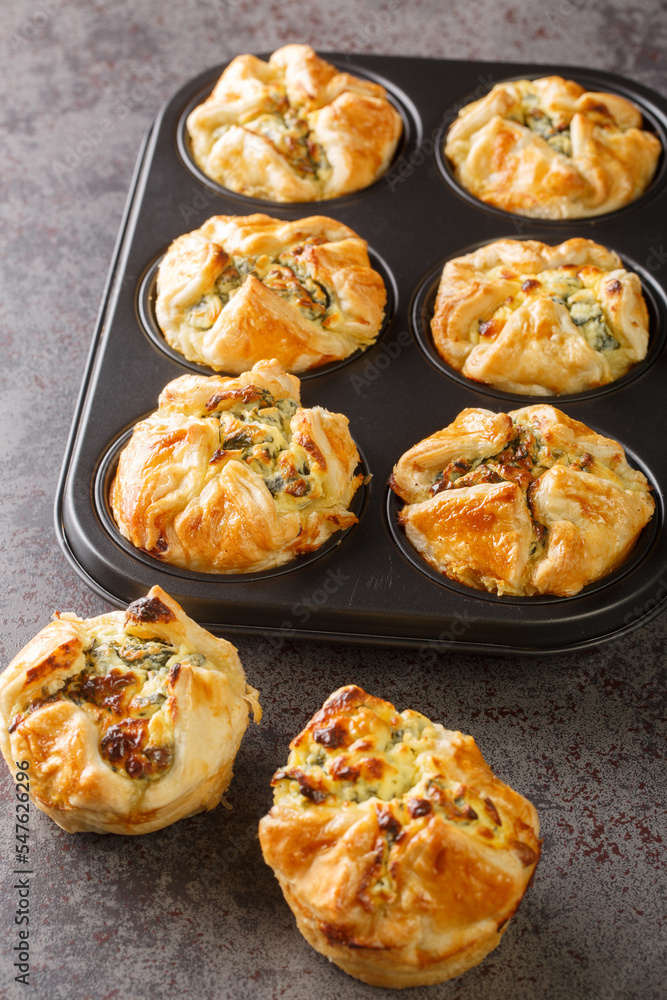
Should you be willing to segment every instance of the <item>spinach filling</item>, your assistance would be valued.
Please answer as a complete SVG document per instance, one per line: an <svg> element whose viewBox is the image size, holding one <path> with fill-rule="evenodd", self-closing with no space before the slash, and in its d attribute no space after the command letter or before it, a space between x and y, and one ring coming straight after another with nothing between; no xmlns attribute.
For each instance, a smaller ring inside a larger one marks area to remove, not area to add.
<svg viewBox="0 0 667 1000"><path fill-rule="evenodd" d="M233 459L243 461L262 477L268 489L274 497L285 495L306 503L313 488L310 464L305 454L301 456L291 453L292 435L291 420L299 406L294 399L274 400L270 393L263 391L260 400L250 404L239 403L228 409L202 415L220 420L219 439L220 445L209 461L213 465Z"/></svg>
<svg viewBox="0 0 667 1000"><path fill-rule="evenodd" d="M214 291L206 294L188 310L187 318L190 325L202 330L210 329L223 309L248 276L252 275L294 307L308 320L321 324L331 312L334 304L334 291L314 278L301 258L307 247L327 242L322 237L309 237L299 243L288 248L275 257L234 255L216 280Z"/></svg>
<svg viewBox="0 0 667 1000"><path fill-rule="evenodd" d="M240 118L237 125L247 131L260 136L274 148L279 155L287 161L292 169L303 178L321 179L332 169L322 145L312 137L310 127L298 108L291 105L283 85L274 85L271 90L262 108L253 111ZM230 123L221 126L214 131L213 135L216 139L234 126Z"/></svg>
<svg viewBox="0 0 667 1000"><path fill-rule="evenodd" d="M585 286L583 281L575 274L560 273L556 271L545 271L538 277L530 277L522 282L521 291L528 298L539 289L546 293L554 302L567 308L571 320L591 348L596 351L611 353L621 346L609 328L601 305L593 289ZM491 318L479 319L477 325L478 337L498 336L502 327L493 321L495 314ZM521 303L521 295L517 299L513 299L512 307L518 307ZM505 304L498 312L502 313L511 311Z"/></svg>
<svg viewBox="0 0 667 1000"><path fill-rule="evenodd" d="M569 157L572 157L572 147L569 123L564 121L557 122L546 113L539 105L539 98L534 94L528 94L523 98L522 103L523 124L539 135L557 152Z"/></svg>
<svg viewBox="0 0 667 1000"><path fill-rule="evenodd" d="M122 640L95 640L85 652L85 667L80 672L65 679L56 690L45 689L25 709L21 720L37 709L51 703L67 701L92 711L96 722L103 730L100 742L101 755L115 771L123 770L131 778L158 778L170 767L173 760L172 740L154 742L149 729L150 720L164 705L168 698L166 686L170 669L176 668L177 651L175 647L158 639L143 640L135 636L125 635ZM201 653L183 657L182 662L198 662Z"/></svg>

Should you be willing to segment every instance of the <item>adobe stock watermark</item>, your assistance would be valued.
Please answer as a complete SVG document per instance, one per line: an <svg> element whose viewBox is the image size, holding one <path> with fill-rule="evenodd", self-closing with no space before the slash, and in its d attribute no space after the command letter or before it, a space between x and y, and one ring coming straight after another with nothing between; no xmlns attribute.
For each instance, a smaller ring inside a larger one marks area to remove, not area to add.
<svg viewBox="0 0 667 1000"><path fill-rule="evenodd" d="M355 42L361 47L374 44L377 39L378 34L391 25L394 21L396 13L400 10L403 4L402 0L389 0L384 10L376 10L369 19L356 33L355 38Z"/></svg>
<svg viewBox="0 0 667 1000"><path fill-rule="evenodd" d="M484 96L491 89L495 82L492 74L487 77L478 74L478 85L473 93L450 108L442 120L429 136L407 154L402 155L390 169L385 176L389 188L393 192L397 186L403 183L414 174L415 170L423 164L426 159L432 156L439 141L444 141L445 131L456 119L460 110L468 104Z"/></svg>
<svg viewBox="0 0 667 1000"><path fill-rule="evenodd" d="M196 218L202 214L209 206L213 199L202 190L197 189L191 185L189 190L194 194L189 202L181 202L178 206L179 211L184 223L189 224L192 218Z"/></svg>
<svg viewBox="0 0 667 1000"><path fill-rule="evenodd" d="M439 654L457 646L472 626L473 618L465 614L455 616L445 629L440 632L436 640L426 640L418 646L418 655L423 664L430 666L435 664Z"/></svg>
<svg viewBox="0 0 667 1000"><path fill-rule="evenodd" d="M348 378L357 395L361 395L369 386L379 378L383 371L387 370L390 366L402 353L412 340L411 334L407 331L401 331L394 341L381 345L379 352L374 352L374 357L365 359L362 375L354 374Z"/></svg>
<svg viewBox="0 0 667 1000"><path fill-rule="evenodd" d="M292 618L284 620L279 627L280 633L266 638L274 656L278 656L289 639L299 635L299 630L309 622L315 612L326 605L332 597L352 578L339 568L335 570L330 567L322 578L319 586L305 595L291 606L290 611Z"/></svg>
<svg viewBox="0 0 667 1000"><path fill-rule="evenodd" d="M42 30L63 6L63 0L42 0L33 10L31 14L23 20L10 39L11 50L15 50L37 38Z"/></svg>
<svg viewBox="0 0 667 1000"><path fill-rule="evenodd" d="M649 271L655 272L661 269L667 261L667 251L661 243L658 249L653 246L649 247L649 254L646 261L646 266Z"/></svg>
<svg viewBox="0 0 667 1000"><path fill-rule="evenodd" d="M640 629L648 623L641 621L654 613L663 614L667 611L667 575L660 577L652 596L641 603L636 604L631 611L627 612L618 627L621 634L613 636L609 639L592 648L595 653L603 654L607 658L617 652L621 654L627 652L628 642L627 629L634 630Z"/></svg>
<svg viewBox="0 0 667 1000"><path fill-rule="evenodd" d="M98 121L94 128L84 130L80 137L67 147L62 160L54 160L51 165L52 174L57 179L61 179L76 170L94 151L104 140L105 136L113 133L121 122L135 109L156 92L165 75L160 67L148 66L144 78L133 86L126 103L118 103L108 115Z"/></svg>
<svg viewBox="0 0 667 1000"><path fill-rule="evenodd" d="M29 789L29 761L17 761L15 779L15 824L14 863L17 867L12 871L13 881L12 891L16 892L14 917L15 933L15 942L12 947L13 965L16 971L15 981L23 985L30 985L30 952L29 945L30 929L30 877L34 874L30 861L30 831L29 826L30 810Z"/></svg>

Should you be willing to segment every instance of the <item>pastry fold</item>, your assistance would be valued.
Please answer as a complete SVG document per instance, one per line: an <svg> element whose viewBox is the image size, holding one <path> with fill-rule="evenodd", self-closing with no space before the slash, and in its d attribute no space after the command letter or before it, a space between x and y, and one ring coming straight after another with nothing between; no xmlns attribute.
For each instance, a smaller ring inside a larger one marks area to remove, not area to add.
<svg viewBox="0 0 667 1000"><path fill-rule="evenodd" d="M530 395L570 394L600 386L619 378L646 355L649 339L649 317L638 274L625 270L617 254L590 240L576 237L554 247L534 240L499 240L446 263L441 278L431 328L436 349L447 363L467 377L512 392Z"/></svg>
<svg viewBox="0 0 667 1000"><path fill-rule="evenodd" d="M120 458L110 493L111 508L121 533L136 547L164 562L198 572L239 573L271 569L318 548L335 532L352 526L358 519L347 509L364 477L356 471L360 456L348 430L348 418L318 406L301 408L299 379L284 372L277 360L264 360L236 379L185 375L168 384L160 395L158 411L137 424Z"/></svg>

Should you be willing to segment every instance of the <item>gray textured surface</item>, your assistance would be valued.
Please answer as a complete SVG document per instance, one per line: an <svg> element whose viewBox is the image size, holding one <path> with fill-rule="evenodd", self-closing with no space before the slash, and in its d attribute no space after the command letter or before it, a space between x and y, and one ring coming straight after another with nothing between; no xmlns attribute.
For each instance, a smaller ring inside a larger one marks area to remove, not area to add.
<svg viewBox="0 0 667 1000"><path fill-rule="evenodd" d="M348 681L475 735L493 770L536 803L543 823L544 853L535 881L502 944L479 968L450 984L410 992L415 997L573 1000L586 997L646 1000L667 994L665 818L665 615L617 646L566 658L525 661L449 654L426 666L415 653L289 642L277 661L262 639L238 642L249 679L262 689L265 721L244 739L229 796L233 812L221 808L141 839L66 835L40 814L32 814L31 994L45 1000L157 1000L161 997L343 999L393 995L355 982L315 954L301 939L255 841L256 817L269 806L269 776L284 757L287 743L331 690ZM187 78L242 51L268 51L288 41L305 40L320 48L457 58L566 62L612 69L665 92L667 18L664 4L627 5L596 0L557 0L551 7L472 0L467 4L370 2L184 3L27 0L0 8L2 35L2 218L0 324L4 360L0 398L1 514L3 665L47 621L54 606L92 615L106 608L75 576L56 545L51 512L58 470L134 161L144 128L165 99ZM20 996L13 969L15 892L12 888L13 790L3 768L0 834L4 848L0 886L0 997Z"/></svg>

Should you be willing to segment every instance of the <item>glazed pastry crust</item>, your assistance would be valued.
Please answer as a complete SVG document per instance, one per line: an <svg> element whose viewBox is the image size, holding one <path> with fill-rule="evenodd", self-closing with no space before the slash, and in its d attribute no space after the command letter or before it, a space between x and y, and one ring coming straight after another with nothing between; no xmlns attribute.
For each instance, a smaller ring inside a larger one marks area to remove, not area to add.
<svg viewBox="0 0 667 1000"><path fill-rule="evenodd" d="M287 222L256 213L246 217L218 216L209 219L201 228L174 240L160 265L157 283L156 317L168 343L188 359L231 374L240 374L265 357L275 357L285 369L298 373L343 358L374 343L381 328L387 296L382 278L370 265L366 243L350 228L330 218L318 216Z"/></svg>
<svg viewBox="0 0 667 1000"><path fill-rule="evenodd" d="M407 504L398 516L409 541L430 565L449 578L474 588L512 595L549 594L568 597L613 571L625 561L656 508L645 475L628 465L622 447L551 406L538 404L504 414L473 408L462 411L453 423L410 448L395 466L390 486Z"/></svg>
<svg viewBox="0 0 667 1000"><path fill-rule="evenodd" d="M500 240L445 263L431 327L436 348L447 363L467 377L512 392L534 395L565 394L594 388L621 377L646 355L649 337L647 309L638 275L625 270L617 254L588 239L574 238L554 247L534 240Z"/></svg>
<svg viewBox="0 0 667 1000"><path fill-rule="evenodd" d="M434 984L450 979L475 965L497 945L526 890L540 855L538 817L533 805L493 775L472 738L445 728L410 710L399 714L394 706L351 685L334 692L292 744L288 763L274 776L274 806L259 824L260 842L266 862L273 868L302 934L313 947L350 974L370 984L394 988Z"/></svg>
<svg viewBox="0 0 667 1000"><path fill-rule="evenodd" d="M0 747L10 770L15 774L19 762L26 762L31 801L67 832L138 834L156 831L180 819L217 806L232 777L232 767L252 710L257 723L261 717L257 692L248 686L235 647L200 628L160 587L153 587L146 597L131 603L126 612L115 612L83 620L72 614L59 614L13 659L0 678Z"/></svg>
<svg viewBox="0 0 667 1000"><path fill-rule="evenodd" d="M387 98L383 86L341 72L317 56L310 46L292 44L275 51L267 63L249 54L236 57L224 71L209 98L188 116L187 125L195 161L205 174L230 190L252 197L288 202L325 200L365 188L384 174L392 159L402 132L402 119Z"/></svg>
<svg viewBox="0 0 667 1000"><path fill-rule="evenodd" d="M535 80L511 81L495 85L485 97L462 108L447 135L445 151L461 184L480 200L512 213L547 219L590 217L615 210L639 198L653 178L662 147L657 136L641 128L643 118L636 105L617 95L587 91L574 82L554 76Z"/></svg>
<svg viewBox="0 0 667 1000"><path fill-rule="evenodd" d="M318 548L336 531L350 527L358 518L347 509L364 476L355 473L360 458L349 432L347 418L319 407L301 408L299 380L274 361L262 361L236 379L185 375L168 384L160 395L158 411L136 425L132 437L121 454L109 498L120 532L135 546L159 560L197 572L240 573L271 569Z"/></svg>

